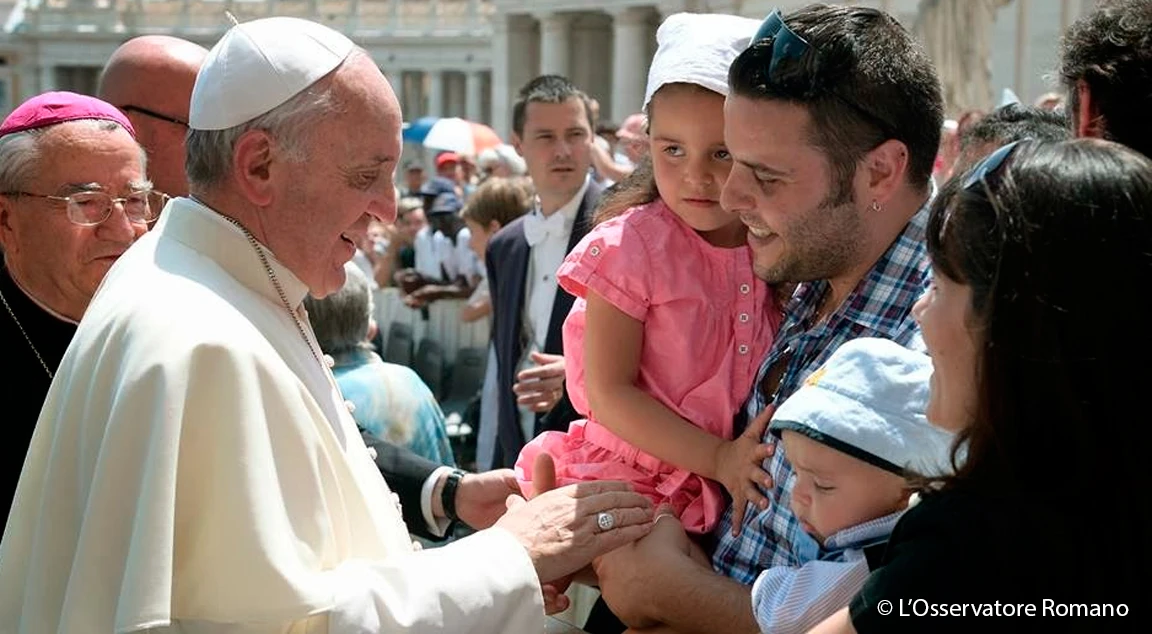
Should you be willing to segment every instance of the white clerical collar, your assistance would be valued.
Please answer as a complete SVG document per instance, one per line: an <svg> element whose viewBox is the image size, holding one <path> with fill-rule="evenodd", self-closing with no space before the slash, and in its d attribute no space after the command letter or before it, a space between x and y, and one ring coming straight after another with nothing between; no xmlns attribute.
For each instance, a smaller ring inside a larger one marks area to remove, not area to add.
<svg viewBox="0 0 1152 634"><path fill-rule="evenodd" d="M179 197L171 200L171 206L161 217L152 231L182 243L212 259L222 268L248 288L278 304L282 303L280 297L244 232L218 212L191 198ZM294 311L299 309L309 291L306 285L284 265L277 260L269 247L260 244L289 304Z"/></svg>

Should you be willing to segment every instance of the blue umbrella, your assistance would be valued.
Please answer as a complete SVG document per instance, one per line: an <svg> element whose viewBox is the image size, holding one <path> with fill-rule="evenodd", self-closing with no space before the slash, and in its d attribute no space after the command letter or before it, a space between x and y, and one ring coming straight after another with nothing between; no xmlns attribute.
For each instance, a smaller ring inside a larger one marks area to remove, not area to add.
<svg viewBox="0 0 1152 634"><path fill-rule="evenodd" d="M501 144L501 140L494 130L489 126L456 117L439 117L430 116L420 118L405 124L401 137L406 142L421 144L428 148L465 154L475 156L484 150Z"/></svg>
<svg viewBox="0 0 1152 634"><path fill-rule="evenodd" d="M440 120L440 117L430 116L426 116L403 124L402 134L402 138L405 142L422 143L436 122Z"/></svg>

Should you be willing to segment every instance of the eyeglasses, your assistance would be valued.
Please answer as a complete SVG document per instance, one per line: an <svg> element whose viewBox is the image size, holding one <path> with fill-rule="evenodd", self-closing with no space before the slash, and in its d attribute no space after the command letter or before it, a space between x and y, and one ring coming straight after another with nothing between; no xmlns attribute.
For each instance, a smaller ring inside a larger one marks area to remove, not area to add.
<svg viewBox="0 0 1152 634"><path fill-rule="evenodd" d="M798 59L804 56L812 47L806 40L794 32L785 22L779 9L775 9L764 21L753 38L752 44L771 39L772 54L767 73L766 80L771 81L779 62L783 60ZM885 120L863 108L858 104L842 96L831 87L819 92L814 78L809 80L806 92L811 93L821 92L832 96L867 120L884 134L886 139L897 138L891 125Z"/></svg>
<svg viewBox="0 0 1152 634"><path fill-rule="evenodd" d="M100 225L110 217L114 205L121 205L129 221L136 223L149 223L155 220L168 198L166 194L150 190L132 192L126 197L114 197L104 192L96 191L80 192L67 196L59 196L39 194L24 191L4 192L6 196L20 196L44 199L66 203L67 217L74 224L87 227Z"/></svg>
<svg viewBox="0 0 1152 634"><path fill-rule="evenodd" d="M173 123L187 128L189 123L183 120L156 112L139 106L131 105L120 106L120 110L127 112L136 112L157 119Z"/></svg>

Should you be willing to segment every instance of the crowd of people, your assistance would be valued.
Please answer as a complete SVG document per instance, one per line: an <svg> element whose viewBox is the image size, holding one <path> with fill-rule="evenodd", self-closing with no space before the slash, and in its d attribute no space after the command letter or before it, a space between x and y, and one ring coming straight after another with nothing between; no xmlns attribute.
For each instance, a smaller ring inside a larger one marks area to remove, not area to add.
<svg viewBox="0 0 1152 634"><path fill-rule="evenodd" d="M946 119L937 72L917 41L888 13L857 5L814 5L758 20L718 14L674 13L660 25L640 116L604 127L596 100L560 75L534 77L515 95L510 142L473 157L445 151L434 158L435 175L401 158L402 113L390 84L365 51L334 29L298 18L266 18L235 25L209 50L167 35L129 39L107 62L96 97L53 91L26 100L0 124L0 337L15 372L4 384L19 454L0 478L6 521L0 546L0 630L7 632L539 632L586 587L599 597L580 624L589 633L964 631L1023 616L1120 616L1046 622L1055 631L1136 631L1144 608L1140 579L1151 563L1152 511L1138 492L1152 483L1139 455L1151 439L1129 378L1152 347L1140 313L1120 301L1152 277L1152 142L1142 116L1152 97L1152 5L1143 0L1111 0L1085 15L1063 36L1059 96ZM475 471L460 468L434 395L414 371L383 359L372 302L378 288L395 287L413 309L450 297L467 300L460 317L492 322Z"/></svg>

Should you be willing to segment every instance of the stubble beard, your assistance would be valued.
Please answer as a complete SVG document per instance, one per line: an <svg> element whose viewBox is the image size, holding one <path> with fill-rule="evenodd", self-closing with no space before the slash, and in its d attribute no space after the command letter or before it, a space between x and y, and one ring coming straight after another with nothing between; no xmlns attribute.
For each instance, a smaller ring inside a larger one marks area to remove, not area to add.
<svg viewBox="0 0 1152 634"><path fill-rule="evenodd" d="M861 219L855 207L854 197L849 193L838 200L826 199L814 210L791 225L786 241L786 249L781 258L769 266L754 266L756 275L771 285L808 282L831 279L850 269L857 258L865 234Z"/></svg>

